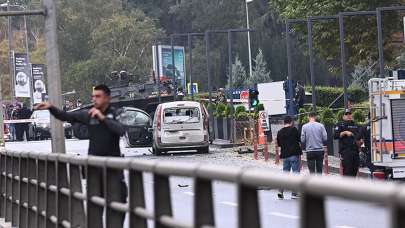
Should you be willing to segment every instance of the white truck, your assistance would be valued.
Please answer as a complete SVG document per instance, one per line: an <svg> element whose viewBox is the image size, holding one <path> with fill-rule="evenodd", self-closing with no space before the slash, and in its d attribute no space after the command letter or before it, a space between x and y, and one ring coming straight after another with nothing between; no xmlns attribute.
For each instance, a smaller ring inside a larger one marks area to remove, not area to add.
<svg viewBox="0 0 405 228"><path fill-rule="evenodd" d="M383 177L386 179L405 179L405 80L400 80L390 77L392 78L374 78L369 81L370 112L371 144L371 160L373 164L377 168L375 173L379 173L379 177Z"/></svg>

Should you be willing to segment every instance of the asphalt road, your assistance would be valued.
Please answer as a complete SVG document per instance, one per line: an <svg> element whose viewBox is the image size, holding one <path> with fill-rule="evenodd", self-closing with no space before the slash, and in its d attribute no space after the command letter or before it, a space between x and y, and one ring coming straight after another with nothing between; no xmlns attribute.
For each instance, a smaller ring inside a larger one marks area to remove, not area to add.
<svg viewBox="0 0 405 228"><path fill-rule="evenodd" d="M331 198L326 200L326 207L328 227L339 228L382 228L389 227L389 211L378 205L373 204L352 202ZM187 162L195 162L225 165L243 167L258 167L272 170L275 172L280 172L281 168L272 162L254 161L251 155L238 155L229 150L224 150L212 149L210 154L199 155L191 152L187 153L176 153L164 156L158 157L151 155L150 148L126 148L124 143L122 143L122 152L127 157L132 157L137 159L156 160L173 160ZM292 228L299 227L300 216L299 215L298 201L290 199L290 193L285 193L286 199L278 201L275 190L260 190L259 197L260 200L262 227L285 227ZM214 196L215 216L218 227L227 227L225 228L237 227L237 195L236 186L228 183L218 182L214 182ZM171 191L174 217L180 219L185 222L192 222L193 206L193 187L192 180L188 178L183 178L175 177L170 179L171 183ZM26 151L51 152L50 140L41 142L12 142L6 143L6 149L16 151ZM88 141L71 140L67 140L66 146L68 153L73 153L85 155L87 149ZM152 211L153 205L153 199L152 190L153 180L151 174L145 174L145 188L147 208Z"/></svg>

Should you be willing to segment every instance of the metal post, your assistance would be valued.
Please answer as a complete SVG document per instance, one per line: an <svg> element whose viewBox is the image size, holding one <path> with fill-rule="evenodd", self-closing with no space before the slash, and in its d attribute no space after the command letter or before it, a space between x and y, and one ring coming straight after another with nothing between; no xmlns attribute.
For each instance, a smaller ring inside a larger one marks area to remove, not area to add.
<svg viewBox="0 0 405 228"><path fill-rule="evenodd" d="M10 16L8 16L8 39L9 57L9 72L11 80L11 100L14 101L15 95L14 87L15 85L14 70L14 66L13 61L14 63L13 53L12 48L13 50L12 39L13 35L12 26L12 17ZM7 6L7 10L9 13L10 9L10 5L9 0Z"/></svg>
<svg viewBox="0 0 405 228"><path fill-rule="evenodd" d="M207 79L208 84L209 102L209 104L212 104L212 91L211 74L211 70L210 53L210 32L208 31L205 32L206 51L206 57L207 71L208 81Z"/></svg>
<svg viewBox="0 0 405 228"><path fill-rule="evenodd" d="M233 84L232 65L233 62L232 57L232 31L228 31L228 55L229 73L229 85L230 101L231 111L233 115ZM234 119L231 119L230 134L230 136L231 142L234 142Z"/></svg>
<svg viewBox="0 0 405 228"><path fill-rule="evenodd" d="M347 86L348 88L347 78L346 59L345 37L344 24L344 16L343 14L339 14L339 22L340 42L341 61L342 71L343 86L344 92L344 106L346 110L348 107L348 93Z"/></svg>
<svg viewBox="0 0 405 228"><path fill-rule="evenodd" d="M172 69L173 67L172 71L174 79L174 101L178 100L177 99L177 81L178 79L176 73L175 59L174 46L174 38L171 34L170 38L171 46L172 63Z"/></svg>
<svg viewBox="0 0 405 228"><path fill-rule="evenodd" d="M312 19L313 18L309 17L307 19L307 25L308 35L307 33L308 39L309 58L310 64L310 71L312 90L312 101L313 111L316 112L316 89L315 82L314 65L313 50L312 37Z"/></svg>
<svg viewBox="0 0 405 228"><path fill-rule="evenodd" d="M287 19L286 24L286 42L287 56L287 60L288 72L287 79L293 79L292 72L292 58L291 54L290 39L290 23Z"/></svg>
<svg viewBox="0 0 405 228"><path fill-rule="evenodd" d="M30 90L31 88L30 95L30 101L31 109L33 109L34 104L33 97L33 93L34 89L32 73L32 66L30 62L29 49L29 44L28 31L27 22L27 18L24 14L24 20L25 38L25 43L26 49L27 61L30 66Z"/></svg>
<svg viewBox="0 0 405 228"><path fill-rule="evenodd" d="M46 11L45 20L45 40L47 44L46 60L47 60L48 85L49 91L49 99L52 104L60 109L62 107L61 90L61 76L59 58L58 42L57 33L56 9L55 5L55 1L51 0L43 0L43 5ZM65 153L65 145L64 130L62 124L62 122L57 120L51 116L52 153Z"/></svg>
<svg viewBox="0 0 405 228"><path fill-rule="evenodd" d="M247 29L248 29L247 33L248 41L248 46L249 62L249 75L251 78L253 70L252 69L252 61L251 44L251 40L250 33L249 28L250 30L249 13L248 2L249 1L245 0L246 12Z"/></svg>
<svg viewBox="0 0 405 228"><path fill-rule="evenodd" d="M0 77L0 147L4 147L5 146L4 131L4 112L3 105L2 88L2 82L1 82L3 77L1 75Z"/></svg>
<svg viewBox="0 0 405 228"><path fill-rule="evenodd" d="M193 86L192 71L193 73L192 66L192 35L190 34L187 35L188 41L189 57L189 79L190 87L190 91L188 91L188 94L191 95L192 101L193 99L194 92L193 90Z"/></svg>
<svg viewBox="0 0 405 228"><path fill-rule="evenodd" d="M379 62L380 78L384 78L385 74L384 63L384 55L383 50L384 52L383 44L382 23L382 19L381 10L379 9L378 8L376 12L377 16L377 22L378 40L378 44Z"/></svg>
<svg viewBox="0 0 405 228"><path fill-rule="evenodd" d="M160 59L159 54L159 45L157 41L155 43L156 51L155 49L156 57L156 68L155 75L158 88L158 102L161 103L161 95L160 88L161 90L160 79L160 68L159 64Z"/></svg>

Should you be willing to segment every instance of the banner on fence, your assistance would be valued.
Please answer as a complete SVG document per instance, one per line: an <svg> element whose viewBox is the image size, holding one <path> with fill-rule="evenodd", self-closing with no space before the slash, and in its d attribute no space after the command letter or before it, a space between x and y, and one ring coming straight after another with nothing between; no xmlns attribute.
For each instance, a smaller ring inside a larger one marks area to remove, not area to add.
<svg viewBox="0 0 405 228"><path fill-rule="evenodd" d="M44 71L45 66L42 64L32 64L31 67L32 70L33 86L34 91L33 96L33 103L36 104L37 104L43 101L46 94L45 78Z"/></svg>
<svg viewBox="0 0 405 228"><path fill-rule="evenodd" d="M21 97L30 98L31 96L31 73L30 66L28 62L28 58L27 54L19 53L15 53L14 56L14 62L15 72L14 70L15 76L14 74L15 80L15 96L17 97Z"/></svg>

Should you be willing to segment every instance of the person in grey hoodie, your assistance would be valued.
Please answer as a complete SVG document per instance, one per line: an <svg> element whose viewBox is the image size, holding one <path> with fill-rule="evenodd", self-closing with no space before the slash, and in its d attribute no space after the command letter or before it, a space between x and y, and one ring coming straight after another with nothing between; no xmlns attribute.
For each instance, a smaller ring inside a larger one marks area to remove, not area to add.
<svg viewBox="0 0 405 228"><path fill-rule="evenodd" d="M316 113L312 111L309 115L309 122L302 127L301 136L301 143L303 147L307 153L307 162L309 170L311 174L322 174L323 162L325 155L327 159L327 150L325 146L324 146L327 140L327 133L325 128L323 124L316 122Z"/></svg>

